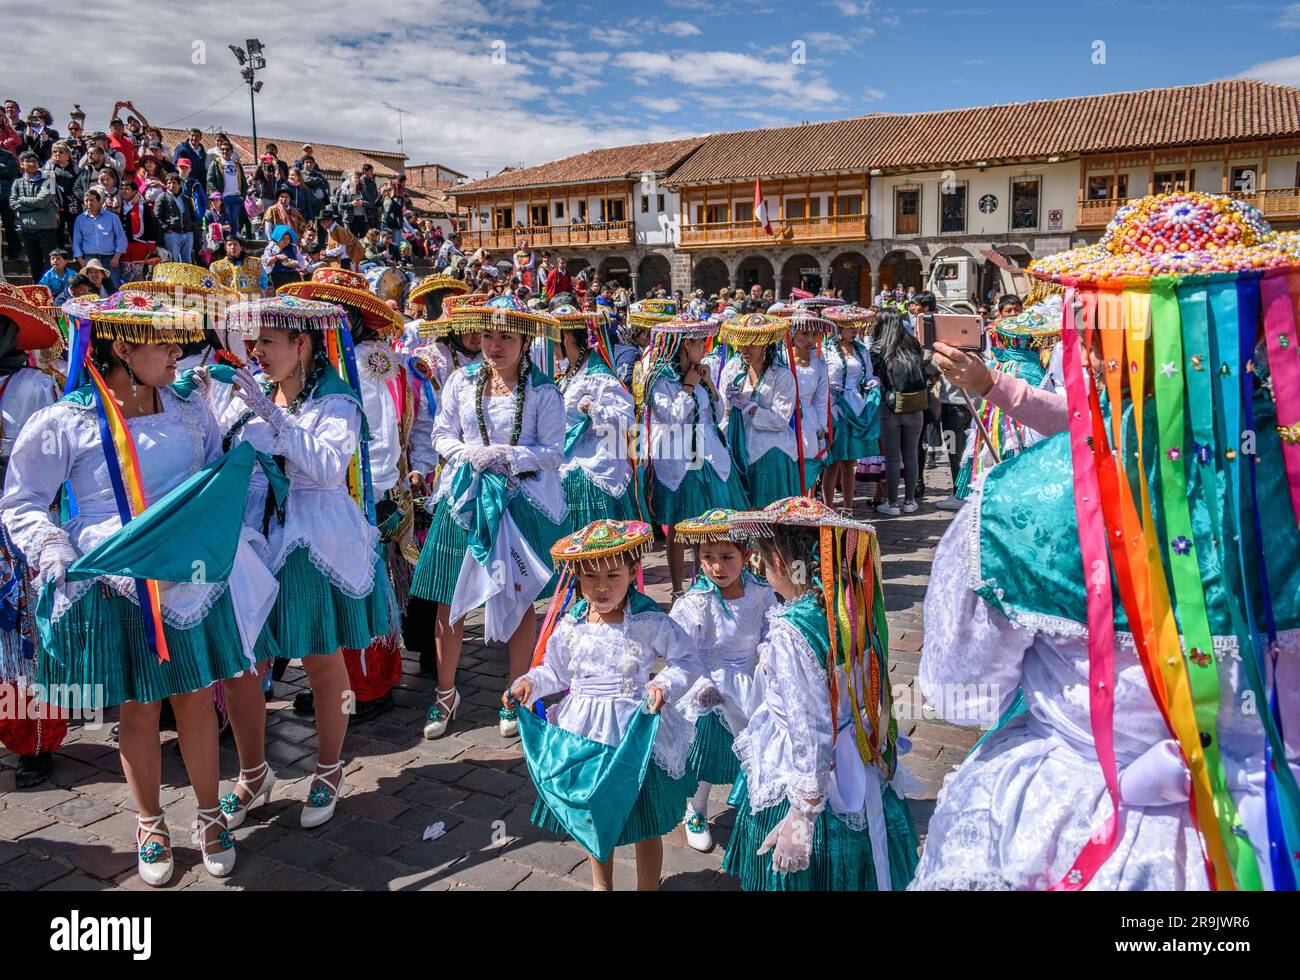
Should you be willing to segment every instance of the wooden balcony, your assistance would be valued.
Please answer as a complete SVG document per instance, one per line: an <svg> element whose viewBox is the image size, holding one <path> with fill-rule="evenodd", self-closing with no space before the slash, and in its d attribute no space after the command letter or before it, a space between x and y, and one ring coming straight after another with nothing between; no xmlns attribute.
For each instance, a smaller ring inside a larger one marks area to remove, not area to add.
<svg viewBox="0 0 1300 980"><path fill-rule="evenodd" d="M1229 192L1228 196L1243 200L1260 210L1267 220L1300 220L1300 187L1278 187L1250 193L1240 192ZM1081 230L1092 230L1104 228L1117 211L1127 201L1119 199L1098 199L1083 202L1080 206L1077 227Z"/></svg>
<svg viewBox="0 0 1300 980"><path fill-rule="evenodd" d="M592 245L634 245L634 223L629 220L591 224L560 224L541 226L524 226L506 229L469 230L462 233L461 249L467 252L480 248L490 251L514 251L520 239L526 239L533 250L561 247L580 247Z"/></svg>
<svg viewBox="0 0 1300 980"><path fill-rule="evenodd" d="M800 244L843 241L865 242L867 238L867 220L865 215L841 215L824 217L773 219L774 236L768 234L752 220L747 221L688 224L681 229L680 247L684 249L736 245ZM790 238L785 238L783 232L789 228Z"/></svg>

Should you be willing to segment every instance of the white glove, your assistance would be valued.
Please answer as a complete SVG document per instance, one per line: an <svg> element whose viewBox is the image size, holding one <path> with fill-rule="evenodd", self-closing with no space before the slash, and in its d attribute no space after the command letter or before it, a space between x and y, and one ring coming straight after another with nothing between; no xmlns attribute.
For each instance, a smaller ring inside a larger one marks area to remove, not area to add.
<svg viewBox="0 0 1300 980"><path fill-rule="evenodd" d="M211 378L206 367L199 367L192 370L191 374L194 381L200 394L206 399L209 395L212 383Z"/></svg>
<svg viewBox="0 0 1300 980"><path fill-rule="evenodd" d="M284 413L263 390L250 371L246 368L240 368L234 371L233 383L242 398L255 415L270 423L274 428L279 428L284 418Z"/></svg>
<svg viewBox="0 0 1300 980"><path fill-rule="evenodd" d="M751 403L750 396L742 391L736 391L731 395L730 400L731 407L739 410L743 413L747 411Z"/></svg>
<svg viewBox="0 0 1300 980"><path fill-rule="evenodd" d="M53 581L56 588L64 583L67 569L79 558L66 533L61 530L53 530L42 542L35 560L37 586L42 588L46 581Z"/></svg>
<svg viewBox="0 0 1300 980"><path fill-rule="evenodd" d="M594 400L589 396L584 396L580 401L577 407L579 411L585 414L590 414L590 410Z"/></svg>
<svg viewBox="0 0 1300 980"><path fill-rule="evenodd" d="M497 445L473 446L467 449L466 454L468 460L476 471L495 469L504 472L506 468L507 454L508 447Z"/></svg>
<svg viewBox="0 0 1300 980"><path fill-rule="evenodd" d="M757 852L760 856L772 850L772 869L778 873L794 873L807 869L810 862L815 818L813 814L799 810L792 806L787 815L766 838Z"/></svg>

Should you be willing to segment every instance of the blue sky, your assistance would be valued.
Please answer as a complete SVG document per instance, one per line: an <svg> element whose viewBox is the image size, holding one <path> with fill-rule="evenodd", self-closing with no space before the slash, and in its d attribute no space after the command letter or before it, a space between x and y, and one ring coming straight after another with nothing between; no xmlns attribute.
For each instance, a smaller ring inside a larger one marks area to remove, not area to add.
<svg viewBox="0 0 1300 980"><path fill-rule="evenodd" d="M660 0L654 5L626 0L469 0L408 2L398 11L318 0L305 17L301 5L267 4L244 23L233 7L195 21L192 4L166 0L148 8L177 11L141 25L135 0L101 0L76 14L78 37L112 36L73 71L54 57L38 57L5 79L4 95L51 108L61 128L74 101L97 120L117 97L133 99L155 124L219 126L248 131L248 98L226 44L257 35L266 47L268 66L258 103L259 131L279 136L374 147L396 147L399 117L384 102L403 108L404 145L413 162L438 161L477 177L508 164L534 164L593 147L884 111L899 113L1194 83L1241 75L1300 85L1300 3L1125 3L1118 0L1079 0L1073 3L929 3L913 7L881 0L730 0ZM67 51L68 23L36 17L24 25L28 51Z"/></svg>

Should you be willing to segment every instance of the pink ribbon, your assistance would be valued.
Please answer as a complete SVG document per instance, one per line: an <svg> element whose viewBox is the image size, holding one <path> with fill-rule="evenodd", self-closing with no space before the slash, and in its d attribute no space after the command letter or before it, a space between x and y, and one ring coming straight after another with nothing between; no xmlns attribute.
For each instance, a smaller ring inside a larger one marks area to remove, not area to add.
<svg viewBox="0 0 1300 980"><path fill-rule="evenodd" d="M1297 334L1292 295L1300 295L1300 273L1282 274L1266 272L1261 283L1264 328L1279 428L1300 424L1300 338ZM1289 484L1293 512L1300 523L1300 443L1282 440L1283 461Z"/></svg>

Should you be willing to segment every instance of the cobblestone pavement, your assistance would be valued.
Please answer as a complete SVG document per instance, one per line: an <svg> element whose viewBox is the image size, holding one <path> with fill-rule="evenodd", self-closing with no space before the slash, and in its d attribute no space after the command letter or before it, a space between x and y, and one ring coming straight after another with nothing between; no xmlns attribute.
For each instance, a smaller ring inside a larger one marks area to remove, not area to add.
<svg viewBox="0 0 1300 980"><path fill-rule="evenodd" d="M315 758L315 724L291 711L292 696L306 686L302 672L294 667L275 688L267 724L268 758L279 777L271 802L254 810L237 833L239 856L235 874L221 882L204 872L184 830L195 811L174 733L164 733L162 802L176 841L173 889L587 890L591 884L585 852L576 844L535 828L528 820L535 795L517 742L499 737L496 716L506 671L504 649L485 644L471 622L461 672L462 708L446 737L428 742L421 735L424 712L436 684L408 654L394 709L349 731L345 745L348 791L331 823L312 831L301 831L297 820ZM52 781L35 790L14 790L14 755L0 755L0 889L148 890L135 874L134 811L107 723L97 732L75 726L58 754ZM951 516L932 505L946 493L947 469L927 470L933 489L917 513L876 522L884 561L893 682L911 689L920 658L923 602L933 551ZM911 716L904 707L899 729L913 738L906 764L927 784L927 798L909 803L922 835L943 777L962 758L979 733ZM663 889L729 890L737 887L719 868L733 817L724 787L714 789L715 849L703 855L687 847L680 827L665 839ZM647 564L647 592L666 604L670 593L662 548ZM632 847L616 853L615 888L635 887ZM222 793L239 769L232 739L226 734L221 744ZM440 824L441 836L423 839Z"/></svg>

